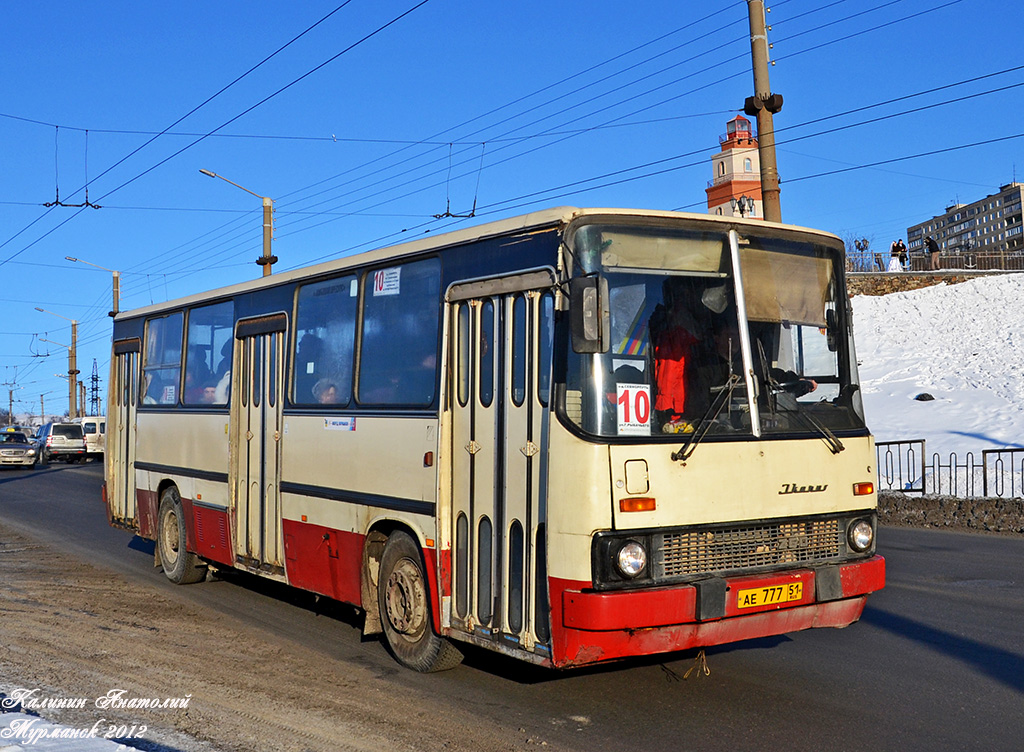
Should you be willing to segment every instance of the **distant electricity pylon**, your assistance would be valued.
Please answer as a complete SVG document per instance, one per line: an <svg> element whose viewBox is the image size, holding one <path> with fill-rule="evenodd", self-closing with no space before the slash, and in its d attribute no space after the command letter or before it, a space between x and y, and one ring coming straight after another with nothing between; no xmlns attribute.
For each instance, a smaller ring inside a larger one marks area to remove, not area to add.
<svg viewBox="0 0 1024 752"><path fill-rule="evenodd" d="M100 405L98 368L96 359L94 357L92 372L90 380L91 384L90 389L90 415L94 416L99 415Z"/></svg>

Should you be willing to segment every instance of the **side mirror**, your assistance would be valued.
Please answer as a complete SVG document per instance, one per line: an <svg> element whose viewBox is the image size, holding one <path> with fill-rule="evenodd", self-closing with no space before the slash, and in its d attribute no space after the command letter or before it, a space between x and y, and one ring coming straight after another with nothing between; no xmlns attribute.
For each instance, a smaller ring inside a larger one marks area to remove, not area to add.
<svg viewBox="0 0 1024 752"><path fill-rule="evenodd" d="M826 317L826 330L827 346L830 352L835 352L838 350L838 330L837 315L835 309L829 309L825 311Z"/></svg>
<svg viewBox="0 0 1024 752"><path fill-rule="evenodd" d="M607 305L607 282L602 277L578 277L569 280L570 318L571 339L573 351L577 353L597 353L606 352L610 345L610 317Z"/></svg>

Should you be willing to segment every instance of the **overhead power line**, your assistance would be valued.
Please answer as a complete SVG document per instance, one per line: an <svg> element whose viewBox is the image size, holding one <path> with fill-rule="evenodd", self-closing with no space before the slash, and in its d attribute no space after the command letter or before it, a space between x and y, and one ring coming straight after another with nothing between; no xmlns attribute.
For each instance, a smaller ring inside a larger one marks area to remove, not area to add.
<svg viewBox="0 0 1024 752"><path fill-rule="evenodd" d="M160 132L99 174L94 180L99 179L121 164L157 139L161 135L180 123L250 74L302 37L324 22L353 0L346 1L274 52L239 76ZM75 212L69 218L22 250L5 260L0 262L2 266L28 249L79 214L81 212ZM20 231L0 245L1 249L49 214L49 210L30 223ZM70 195L74 195L79 191L75 191ZM111 191L104 195L110 195Z"/></svg>

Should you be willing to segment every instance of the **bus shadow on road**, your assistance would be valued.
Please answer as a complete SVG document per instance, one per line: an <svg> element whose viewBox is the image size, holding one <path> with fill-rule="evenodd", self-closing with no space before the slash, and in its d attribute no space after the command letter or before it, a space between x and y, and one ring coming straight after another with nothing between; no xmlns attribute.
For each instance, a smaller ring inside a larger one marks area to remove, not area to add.
<svg viewBox="0 0 1024 752"><path fill-rule="evenodd" d="M879 609L869 607L861 617L861 621L918 642L948 656L969 664L982 673L1020 692L1024 690L1024 656L941 630L911 619Z"/></svg>

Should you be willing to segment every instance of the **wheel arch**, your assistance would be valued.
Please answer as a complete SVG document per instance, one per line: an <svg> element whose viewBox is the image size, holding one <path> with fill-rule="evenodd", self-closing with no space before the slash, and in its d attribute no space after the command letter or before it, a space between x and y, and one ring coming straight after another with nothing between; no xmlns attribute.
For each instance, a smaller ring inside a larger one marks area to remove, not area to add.
<svg viewBox="0 0 1024 752"><path fill-rule="evenodd" d="M181 492L181 488L177 482L171 478L162 478L158 484L156 490L156 499L157 519L159 515L159 506L164 494L169 488L173 488L177 493L182 509L182 514L186 532L186 551L195 553L195 528L191 500L186 500ZM155 546L154 559L155 566L163 566L160 557L159 546ZM159 528L158 523L154 528L154 532L159 536Z"/></svg>
<svg viewBox="0 0 1024 752"><path fill-rule="evenodd" d="M378 604L379 569L385 546L389 538L393 533L401 531L410 536L420 552L421 564L428 581L431 618L435 631L441 634L436 561L433 556L424 555L425 548L423 535L406 521L390 518L380 518L372 523L364 538L361 572L361 599L365 617L363 635L381 634L382 630L381 620Z"/></svg>

